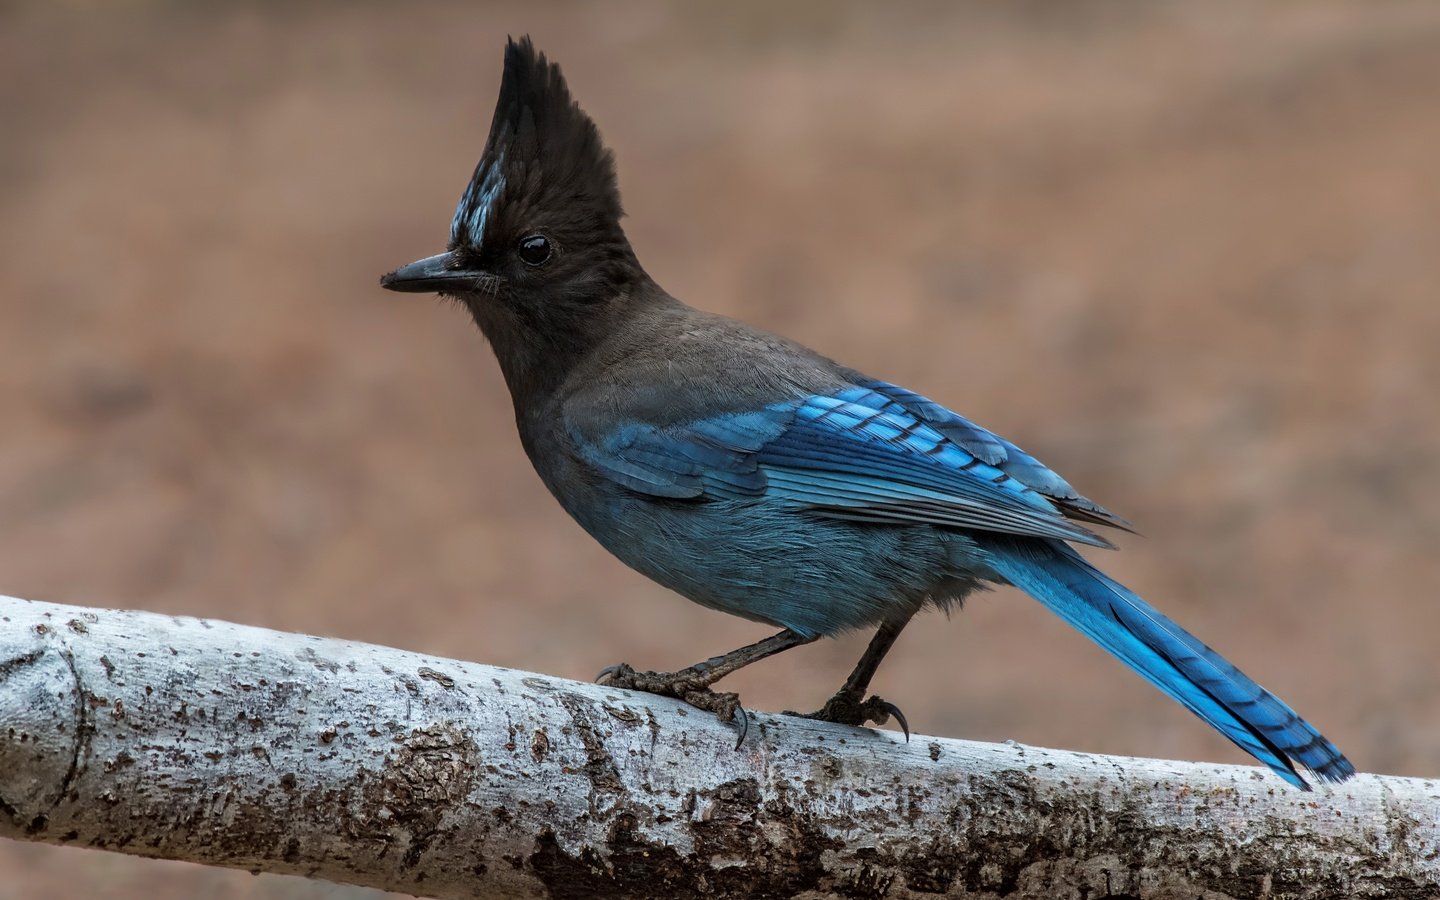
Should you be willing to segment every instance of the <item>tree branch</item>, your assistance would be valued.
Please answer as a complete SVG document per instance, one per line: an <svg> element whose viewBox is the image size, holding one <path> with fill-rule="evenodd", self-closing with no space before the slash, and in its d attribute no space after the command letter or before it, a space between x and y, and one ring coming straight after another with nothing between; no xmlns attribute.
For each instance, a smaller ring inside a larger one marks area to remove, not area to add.
<svg viewBox="0 0 1440 900"><path fill-rule="evenodd" d="M446 898L579 896L770 897L793 895L863 897L1435 897L1440 886L1440 782L1362 775L1336 789L1297 792L1261 769L1086 755L1027 747L895 735L761 713L737 752L734 727L663 698L369 645L140 612L97 610L0 598L0 836L321 878Z"/></svg>

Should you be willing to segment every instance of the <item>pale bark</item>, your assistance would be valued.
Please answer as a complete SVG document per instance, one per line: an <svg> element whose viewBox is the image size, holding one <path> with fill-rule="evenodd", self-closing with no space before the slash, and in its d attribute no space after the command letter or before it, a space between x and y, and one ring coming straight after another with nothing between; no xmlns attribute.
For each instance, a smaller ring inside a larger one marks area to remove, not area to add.
<svg viewBox="0 0 1440 900"><path fill-rule="evenodd" d="M0 836L314 877L441 897L934 897L1090 898L1433 897L1440 895L1440 782L1362 775L1336 789L1300 793L1262 769L1112 757L920 737L752 713L751 733L738 751L735 728L668 699L386 648L208 621L0 599Z"/></svg>

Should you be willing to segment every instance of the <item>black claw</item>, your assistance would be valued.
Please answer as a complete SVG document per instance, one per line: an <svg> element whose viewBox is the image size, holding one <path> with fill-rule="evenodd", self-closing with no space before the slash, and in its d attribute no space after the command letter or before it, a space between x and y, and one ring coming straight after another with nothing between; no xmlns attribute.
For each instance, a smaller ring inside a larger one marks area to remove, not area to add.
<svg viewBox="0 0 1440 900"><path fill-rule="evenodd" d="M855 727L862 727L868 723L883 725L893 716L903 731L908 744L911 737L908 721L898 706L880 697L872 695L862 703L851 695L843 692L832 697L821 710L803 716L808 718L839 723Z"/></svg>
<svg viewBox="0 0 1440 900"><path fill-rule="evenodd" d="M907 743L910 741L911 734L907 719L899 707L889 701L879 700L879 705L882 706L886 713L893 716L901 727L906 739Z"/></svg>
<svg viewBox="0 0 1440 900"><path fill-rule="evenodd" d="M697 675L696 670L699 666L673 673L637 672L627 664L620 663L603 668L596 676L596 683L617 688L635 690L679 699L693 707L714 713L722 722L733 722L736 712L740 715L740 734L736 744L736 750L740 749L749 732L749 717L734 693L715 693L702 679L704 674Z"/></svg>
<svg viewBox="0 0 1440 900"><path fill-rule="evenodd" d="M737 705L735 709L735 715L738 715L740 722L740 733L736 742L735 749L738 753L748 735L750 718L744 707Z"/></svg>

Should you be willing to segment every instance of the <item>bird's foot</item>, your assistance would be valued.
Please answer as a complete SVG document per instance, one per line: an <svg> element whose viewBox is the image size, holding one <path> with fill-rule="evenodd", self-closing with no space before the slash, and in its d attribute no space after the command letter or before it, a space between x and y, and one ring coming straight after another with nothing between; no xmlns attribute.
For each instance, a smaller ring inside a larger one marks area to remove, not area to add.
<svg viewBox="0 0 1440 900"><path fill-rule="evenodd" d="M868 724L885 725L893 715L909 742L910 731L906 717L896 705L874 695L862 701L861 695L842 690L836 694L818 711L806 714L786 713L807 718L859 727Z"/></svg>
<svg viewBox="0 0 1440 900"><path fill-rule="evenodd" d="M740 747L748 733L749 718L739 701L738 694L731 692L719 692L712 690L704 672L695 667L671 673L635 670L627 664L621 663L604 668L597 676L596 683L606 686L638 691L676 698L694 707L711 712L722 722L731 723L739 716L740 734L735 748Z"/></svg>

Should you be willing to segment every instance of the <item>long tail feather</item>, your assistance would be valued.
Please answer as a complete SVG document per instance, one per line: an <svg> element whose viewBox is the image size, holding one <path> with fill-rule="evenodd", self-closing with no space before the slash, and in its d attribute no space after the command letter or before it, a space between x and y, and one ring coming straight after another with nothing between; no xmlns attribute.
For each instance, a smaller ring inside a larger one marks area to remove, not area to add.
<svg viewBox="0 0 1440 900"><path fill-rule="evenodd" d="M1328 782L1340 782L1355 774L1355 769L1337 748L1277 697L1265 690L1224 658L1120 584L1098 571L1069 546L1050 540L998 541L991 545L991 566L1011 583L1026 592L1295 786L1308 791L1310 785L1296 772L1296 763Z"/></svg>

